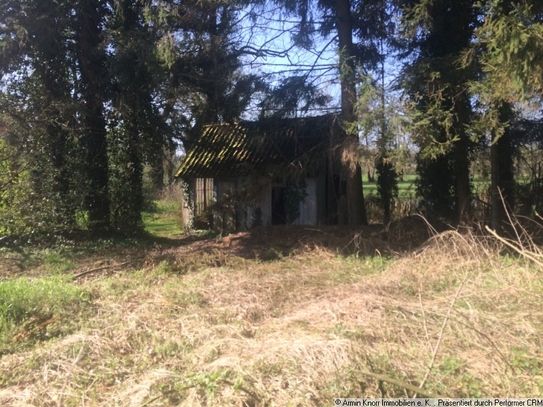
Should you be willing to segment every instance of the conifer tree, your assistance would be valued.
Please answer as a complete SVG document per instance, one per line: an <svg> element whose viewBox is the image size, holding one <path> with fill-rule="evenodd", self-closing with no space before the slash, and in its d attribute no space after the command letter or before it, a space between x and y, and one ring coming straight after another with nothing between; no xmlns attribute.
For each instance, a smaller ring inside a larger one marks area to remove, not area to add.
<svg viewBox="0 0 543 407"><path fill-rule="evenodd" d="M474 0L408 0L403 2L406 24L412 24L410 48L415 61L405 65L403 86L411 97L415 110L413 131L420 149L418 157L419 191L430 210L441 216L459 221L466 221L469 217L471 203L470 166L471 139L468 130L472 115L469 87L469 81L474 78L475 72L471 66L462 66L459 62L462 55L470 46L478 20Z"/></svg>

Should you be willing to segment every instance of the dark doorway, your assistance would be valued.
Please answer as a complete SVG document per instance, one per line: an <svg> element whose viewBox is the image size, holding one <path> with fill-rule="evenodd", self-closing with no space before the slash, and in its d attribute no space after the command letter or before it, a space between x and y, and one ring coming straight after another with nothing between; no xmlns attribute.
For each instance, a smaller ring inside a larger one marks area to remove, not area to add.
<svg viewBox="0 0 543 407"><path fill-rule="evenodd" d="M339 174L329 174L326 180L326 222L329 224L338 224L338 204L341 194L341 179Z"/></svg>
<svg viewBox="0 0 543 407"><path fill-rule="evenodd" d="M286 218L285 203L284 205L285 199L285 187L272 187L272 225L277 225L286 224Z"/></svg>
<svg viewBox="0 0 543 407"><path fill-rule="evenodd" d="M195 212L194 227L200 229L209 229L213 227L212 223L213 219L211 211L209 211L209 207L214 203L214 180L211 178L197 178L195 181L195 197L194 195Z"/></svg>

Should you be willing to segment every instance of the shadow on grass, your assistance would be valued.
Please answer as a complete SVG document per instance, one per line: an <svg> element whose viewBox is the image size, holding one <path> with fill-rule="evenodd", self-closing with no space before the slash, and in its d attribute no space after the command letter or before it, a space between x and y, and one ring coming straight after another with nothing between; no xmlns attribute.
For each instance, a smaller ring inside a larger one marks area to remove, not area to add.
<svg viewBox="0 0 543 407"><path fill-rule="evenodd" d="M431 233L425 221L419 217L410 217L385 227L379 224L359 227L339 226L322 226L316 227L285 225L255 228L244 232L234 233L224 236L188 236L175 243L165 239L161 240L164 248L167 244L176 245L190 245L182 256L208 256L214 254L220 257L229 255L249 260L254 259L265 261L273 261L296 254L318 250L340 255L365 257L378 256L393 256L414 249L427 240ZM164 260L171 261L176 260L164 257ZM199 240L198 244L192 244Z"/></svg>
<svg viewBox="0 0 543 407"><path fill-rule="evenodd" d="M111 234L107 236L93 237L85 232L59 236L35 237L31 239L19 237L11 237L0 242L0 276L11 277L24 274L41 274L45 271L51 273L51 258L61 265L70 263L72 271L98 263L122 263L127 264L136 269L143 265L148 255L158 249L164 250L180 248L198 241L204 241L216 236L211 232L203 232L186 236L160 236L147 232L142 232L131 236ZM61 267L56 267L59 273Z"/></svg>
<svg viewBox="0 0 543 407"><path fill-rule="evenodd" d="M24 274L41 274L53 271L77 274L90 269L122 270L154 267L162 263L176 266L181 273L194 269L199 262L215 266L233 264L239 260L277 261L285 257L313 251L332 253L336 255L365 257L380 256L389 257L415 249L429 238L430 232L423 218L413 216L391 224L387 227L376 225L360 227L338 226L324 226L314 227L287 225L255 228L251 230L222 236L210 231L204 231L183 235L158 235L147 232L132 236L111 236L92 239L84 234L58 238L45 244L22 244L0 249L0 275L9 276Z"/></svg>

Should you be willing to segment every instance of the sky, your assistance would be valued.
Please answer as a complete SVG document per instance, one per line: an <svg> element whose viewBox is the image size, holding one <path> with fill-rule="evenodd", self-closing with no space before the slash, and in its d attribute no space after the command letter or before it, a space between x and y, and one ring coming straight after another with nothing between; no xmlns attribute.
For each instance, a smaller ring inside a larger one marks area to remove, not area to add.
<svg viewBox="0 0 543 407"><path fill-rule="evenodd" d="M267 53L263 52L260 57L250 56L244 57L244 65L246 70L251 73L264 74L271 84L277 84L281 77L296 74L308 74L308 79L331 98L327 107L308 111L308 116L340 111L340 89L338 65L337 40L335 36L322 37L318 32L314 34L312 46L308 49L303 49L293 46L292 36L299 21L299 17L284 14L280 8L276 7L260 13L255 22L247 15L242 15L240 19L242 26L242 42L251 44L254 49L266 49L274 52ZM389 93L394 80L398 77L398 72L401 65L395 57L389 57L385 64L385 81ZM255 114L258 110L256 106L252 106L247 113L249 117ZM284 50L289 50L283 55L274 55Z"/></svg>
<svg viewBox="0 0 543 407"><path fill-rule="evenodd" d="M251 73L263 74L271 85L277 85L282 77L307 74L310 82L314 84L331 98L331 102L327 108L320 108L307 113L311 115L322 114L331 111L338 111L340 104L339 74L337 68L337 55L335 42L333 38L320 38L319 33L314 36L315 40L310 49L303 49L293 46L292 38L298 19L291 17L281 18L280 10L271 10L260 14L257 21L253 21L248 17L243 20L243 41L250 43L253 48L270 51L262 52L260 56L245 56L243 60L245 69Z"/></svg>

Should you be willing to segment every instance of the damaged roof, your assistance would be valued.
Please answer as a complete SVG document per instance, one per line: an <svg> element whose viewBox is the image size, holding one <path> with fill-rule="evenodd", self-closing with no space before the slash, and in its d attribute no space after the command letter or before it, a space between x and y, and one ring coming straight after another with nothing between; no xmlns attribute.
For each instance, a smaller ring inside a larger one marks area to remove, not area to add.
<svg viewBox="0 0 543 407"><path fill-rule="evenodd" d="M253 174L275 176L301 172L306 173L315 172L322 163L322 158L336 143L342 133L338 117L334 115L288 119L267 119L256 122L246 121L209 125L204 127L175 176L182 178L226 178L244 176Z"/></svg>

